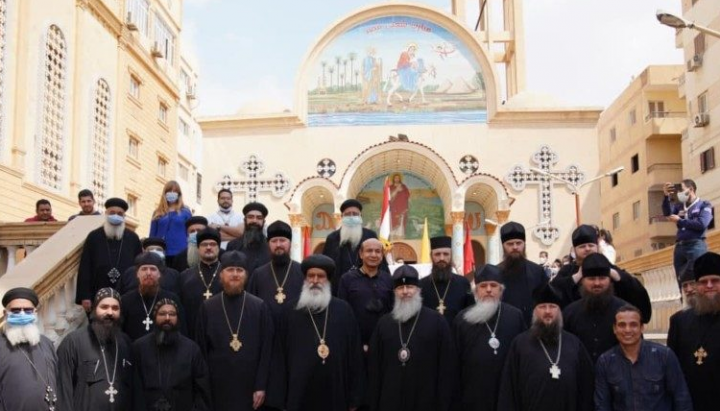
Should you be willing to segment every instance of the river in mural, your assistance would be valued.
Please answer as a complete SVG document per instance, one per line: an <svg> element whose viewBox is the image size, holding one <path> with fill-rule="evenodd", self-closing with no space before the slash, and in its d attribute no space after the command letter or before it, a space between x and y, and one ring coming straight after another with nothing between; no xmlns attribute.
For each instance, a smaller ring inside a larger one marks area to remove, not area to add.
<svg viewBox="0 0 720 411"><path fill-rule="evenodd" d="M477 59L457 37L441 26L423 19L404 16L389 16L372 19L357 25L333 40L322 52L308 76L308 121L311 126L410 124L486 123L486 105L485 82Z"/></svg>

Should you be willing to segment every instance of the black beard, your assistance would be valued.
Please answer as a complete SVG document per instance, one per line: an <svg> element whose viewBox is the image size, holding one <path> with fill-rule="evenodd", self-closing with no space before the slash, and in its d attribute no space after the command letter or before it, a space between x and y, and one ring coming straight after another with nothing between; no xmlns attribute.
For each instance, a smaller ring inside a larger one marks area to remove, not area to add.
<svg viewBox="0 0 720 411"><path fill-rule="evenodd" d="M533 337L540 339L544 344L553 345L557 345L559 341L559 336L562 329L559 319L554 321L549 325L547 325L539 319L536 319L531 326L530 331Z"/></svg>
<svg viewBox="0 0 720 411"><path fill-rule="evenodd" d="M590 313L604 313L611 303L614 296L614 290L612 282L606 290L599 294L592 294L580 285L579 290L585 310Z"/></svg>
<svg viewBox="0 0 720 411"><path fill-rule="evenodd" d="M250 224L252 225L247 225L243 234L243 247L255 247L261 244L266 243L266 239L262 231L262 227L254 224Z"/></svg>
<svg viewBox="0 0 720 411"><path fill-rule="evenodd" d="M163 325L155 328L155 341L157 346L168 346L175 345L179 338L177 326L168 326Z"/></svg>
<svg viewBox="0 0 720 411"><path fill-rule="evenodd" d="M506 254L504 258L504 263L507 273L515 273L519 272L523 269L526 259L524 252L522 255L517 257Z"/></svg>
<svg viewBox="0 0 720 411"><path fill-rule="evenodd" d="M92 312L90 317L92 329L101 344L107 344L115 340L116 337L119 332L119 320L116 320L111 317L106 316L102 318L97 318L94 312Z"/></svg>
<svg viewBox="0 0 720 411"><path fill-rule="evenodd" d="M707 297L703 295L698 293L696 296L694 306L694 312L698 315L708 315L706 314L714 315L720 312L720 294L717 294L712 297Z"/></svg>
<svg viewBox="0 0 720 411"><path fill-rule="evenodd" d="M442 268L434 264L433 263L431 274L433 279L437 282L447 282L451 278L452 272L452 265L448 264L445 268Z"/></svg>
<svg viewBox="0 0 720 411"><path fill-rule="evenodd" d="M280 255L272 254L271 258L273 263L274 264L280 266L285 266L290 260L290 256L288 253L284 253Z"/></svg>

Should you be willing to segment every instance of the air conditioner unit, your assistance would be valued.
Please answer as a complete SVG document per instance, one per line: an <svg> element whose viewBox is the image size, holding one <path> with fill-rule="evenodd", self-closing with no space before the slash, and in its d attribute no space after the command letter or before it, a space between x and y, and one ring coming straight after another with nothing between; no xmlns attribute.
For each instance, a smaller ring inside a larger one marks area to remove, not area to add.
<svg viewBox="0 0 720 411"><path fill-rule="evenodd" d="M151 55L156 58L163 58L164 56L163 50L159 42L155 41L151 49Z"/></svg>
<svg viewBox="0 0 720 411"><path fill-rule="evenodd" d="M696 70L702 66L703 59L702 55L695 54L691 59L687 61L687 71L691 72Z"/></svg>
<svg viewBox="0 0 720 411"><path fill-rule="evenodd" d="M191 100L197 99L196 98L196 93L195 86L191 85L192 86L188 86L186 93L186 97Z"/></svg>
<svg viewBox="0 0 720 411"><path fill-rule="evenodd" d="M130 31L137 31L138 29L137 25L135 23L132 18L132 12L128 11L125 23L127 27Z"/></svg>
<svg viewBox="0 0 720 411"><path fill-rule="evenodd" d="M698 128L700 127L704 127L709 123L710 119L709 114L705 113L695 114L693 121L694 125L694 127Z"/></svg>

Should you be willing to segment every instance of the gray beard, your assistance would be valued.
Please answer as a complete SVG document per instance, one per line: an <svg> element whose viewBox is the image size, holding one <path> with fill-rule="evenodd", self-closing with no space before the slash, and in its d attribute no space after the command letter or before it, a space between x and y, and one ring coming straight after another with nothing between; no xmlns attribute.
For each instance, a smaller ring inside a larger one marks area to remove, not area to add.
<svg viewBox="0 0 720 411"><path fill-rule="evenodd" d="M532 336L541 340L544 344L557 345L559 340L559 336L563 328L563 320L562 315L558 315L555 321L548 325L543 322L533 313L532 324L530 330Z"/></svg>
<svg viewBox="0 0 720 411"><path fill-rule="evenodd" d="M715 296L711 297L707 297L701 294L696 294L694 310L697 315L716 314L720 311L720 294L716 294Z"/></svg>
<svg viewBox="0 0 720 411"><path fill-rule="evenodd" d="M21 326L14 325L10 325L6 322L3 327L3 331L10 344L14 347L20 344L26 343L33 347L40 342L40 330L36 324L29 324Z"/></svg>
<svg viewBox="0 0 720 411"><path fill-rule="evenodd" d="M197 245L193 244L188 244L187 253L187 262L189 267L193 267L197 265L199 263L200 259L199 249L198 249Z"/></svg>
<svg viewBox="0 0 720 411"><path fill-rule="evenodd" d="M471 324L478 324L485 323L493 317L497 311L500 305L500 299L493 299L489 300L480 300L476 302L474 306L473 306L464 313L463 318L465 321Z"/></svg>
<svg viewBox="0 0 720 411"><path fill-rule="evenodd" d="M125 228L125 223L115 226L106 221L103 224L103 229L105 234L108 239L117 240L121 240L123 236Z"/></svg>
<svg viewBox="0 0 720 411"><path fill-rule="evenodd" d="M320 312L326 309L330 302L332 297L330 284L326 283L319 289L312 287L309 283L305 282L302 289L296 308L298 310L308 309L312 312Z"/></svg>
<svg viewBox="0 0 720 411"><path fill-rule="evenodd" d="M422 307L422 298L419 290L409 301L404 301L396 296L394 305L391 314L394 320L403 323L414 317L419 312Z"/></svg>
<svg viewBox="0 0 720 411"><path fill-rule="evenodd" d="M359 244L362 238L362 226L352 227L347 227L343 225L340 229L340 244L342 245L346 243L350 244L352 248L356 248Z"/></svg>
<svg viewBox="0 0 720 411"><path fill-rule="evenodd" d="M697 294L693 295L686 295L685 298L687 306L686 305L685 309L691 309L695 310L695 309L697 305L697 298L698 300Z"/></svg>

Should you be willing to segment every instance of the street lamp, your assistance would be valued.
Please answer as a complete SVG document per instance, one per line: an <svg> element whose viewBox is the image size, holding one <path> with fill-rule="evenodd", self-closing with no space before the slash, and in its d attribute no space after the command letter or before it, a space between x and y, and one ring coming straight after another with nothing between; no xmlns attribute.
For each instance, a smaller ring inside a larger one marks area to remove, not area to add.
<svg viewBox="0 0 720 411"><path fill-rule="evenodd" d="M657 18L660 23L673 28L680 29L685 28L694 29L714 37L720 38L720 32L700 25L698 25L693 22L683 19L683 18L670 13L663 10L657 10L656 15Z"/></svg>
<svg viewBox="0 0 720 411"><path fill-rule="evenodd" d="M621 166L604 173L596 176L590 179L585 181L579 185L574 185L571 181L563 179L546 171L536 168L530 168L530 170L534 172L562 182L568 185L571 191L574 196L575 202L576 226L580 226L581 217L580 206L579 191L583 186L601 179L605 177L610 177L623 171L625 167Z"/></svg>

